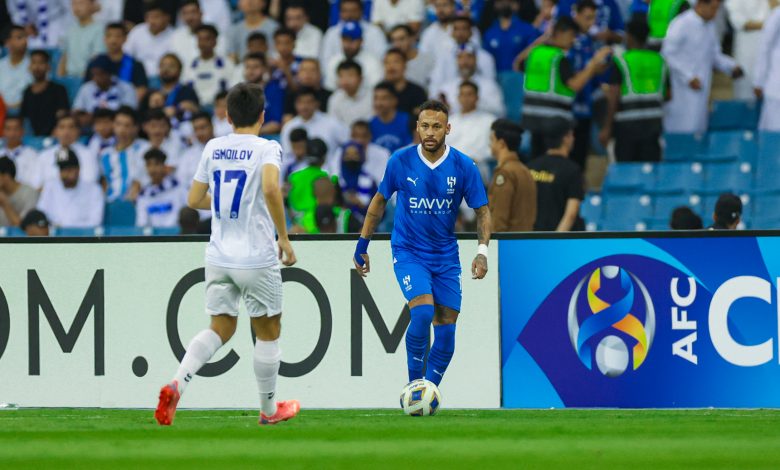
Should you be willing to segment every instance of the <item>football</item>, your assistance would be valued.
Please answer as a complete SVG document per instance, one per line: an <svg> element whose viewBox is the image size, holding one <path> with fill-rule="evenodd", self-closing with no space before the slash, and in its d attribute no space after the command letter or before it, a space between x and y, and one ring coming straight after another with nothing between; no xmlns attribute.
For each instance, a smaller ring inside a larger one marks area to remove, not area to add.
<svg viewBox="0 0 780 470"><path fill-rule="evenodd" d="M409 383L403 388L400 399L400 405L406 415L413 416L431 416L436 413L441 403L441 394L437 386L433 383L424 379L418 379Z"/></svg>

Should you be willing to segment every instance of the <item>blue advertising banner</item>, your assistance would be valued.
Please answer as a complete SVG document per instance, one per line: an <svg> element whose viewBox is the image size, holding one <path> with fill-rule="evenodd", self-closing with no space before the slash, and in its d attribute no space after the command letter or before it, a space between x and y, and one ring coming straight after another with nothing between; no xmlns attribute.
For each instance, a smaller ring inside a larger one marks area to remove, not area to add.
<svg viewBox="0 0 780 470"><path fill-rule="evenodd" d="M780 358L778 285L780 274L780 237L722 236L709 235L693 238L608 238L500 240L499 255L501 299L503 406L512 408L585 407L780 407Z"/></svg>

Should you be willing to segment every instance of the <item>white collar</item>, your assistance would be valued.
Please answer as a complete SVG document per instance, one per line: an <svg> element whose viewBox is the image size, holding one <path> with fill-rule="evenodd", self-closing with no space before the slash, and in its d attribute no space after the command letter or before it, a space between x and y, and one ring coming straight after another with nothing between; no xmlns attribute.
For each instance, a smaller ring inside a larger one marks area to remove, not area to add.
<svg viewBox="0 0 780 470"><path fill-rule="evenodd" d="M430 169L433 170L442 164L447 158L450 153L450 146L445 144L445 151L443 154L436 162L432 163L426 158L422 155L422 144L418 144L417 149L417 153L422 162Z"/></svg>

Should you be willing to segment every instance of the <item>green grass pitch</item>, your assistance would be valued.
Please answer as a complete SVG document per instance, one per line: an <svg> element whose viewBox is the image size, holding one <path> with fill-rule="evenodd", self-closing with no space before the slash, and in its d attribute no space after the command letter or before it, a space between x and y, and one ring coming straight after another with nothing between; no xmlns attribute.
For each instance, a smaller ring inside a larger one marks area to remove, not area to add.
<svg viewBox="0 0 780 470"><path fill-rule="evenodd" d="M315 468L395 469L420 468L421 464L439 469L466 468L484 470L495 468L653 468L780 468L780 410L688 410L668 411L646 410L443 410L438 416L412 419L395 410L305 410L293 421L266 427L257 427L255 411L178 411L173 427L157 427L150 410L48 409L0 410L0 468L222 468Z"/></svg>

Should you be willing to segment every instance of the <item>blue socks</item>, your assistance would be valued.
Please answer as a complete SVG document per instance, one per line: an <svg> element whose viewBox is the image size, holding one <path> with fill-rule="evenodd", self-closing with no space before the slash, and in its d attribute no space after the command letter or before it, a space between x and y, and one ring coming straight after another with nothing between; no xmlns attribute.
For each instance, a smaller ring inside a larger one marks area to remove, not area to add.
<svg viewBox="0 0 780 470"><path fill-rule="evenodd" d="M411 320L406 333L406 341L407 359L409 378L410 382L423 377L425 353L429 343L430 328L434 315L434 305L420 305L410 309L411 316Z"/></svg>
<svg viewBox="0 0 780 470"><path fill-rule="evenodd" d="M435 339L428 358L427 370L425 378L438 386L439 385L448 366L452 358L454 352L456 324L446 324L444 325L434 325L434 337Z"/></svg>

